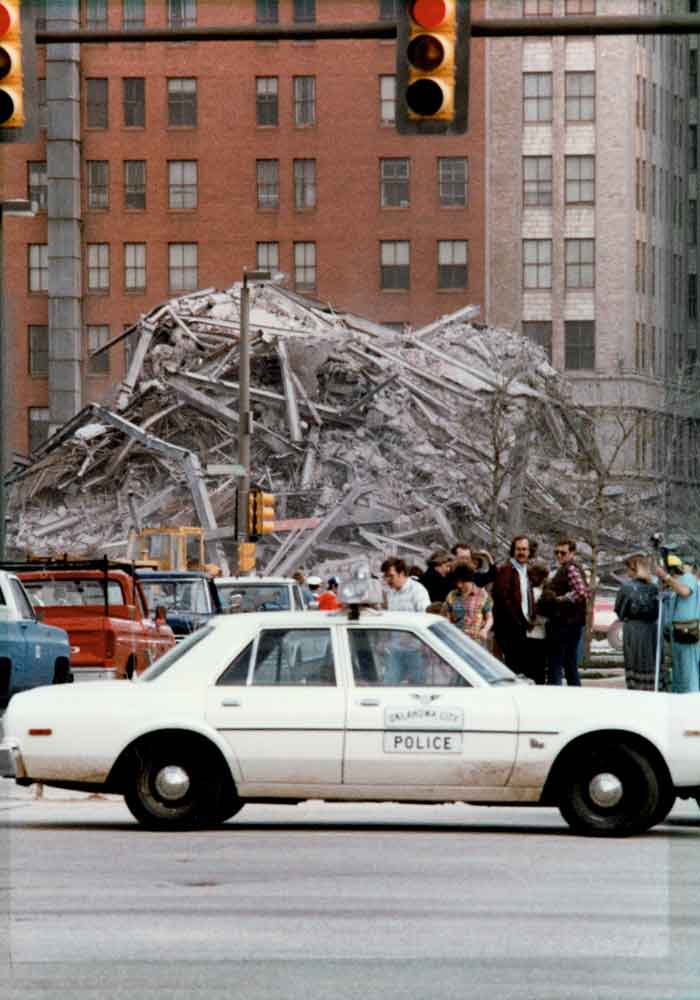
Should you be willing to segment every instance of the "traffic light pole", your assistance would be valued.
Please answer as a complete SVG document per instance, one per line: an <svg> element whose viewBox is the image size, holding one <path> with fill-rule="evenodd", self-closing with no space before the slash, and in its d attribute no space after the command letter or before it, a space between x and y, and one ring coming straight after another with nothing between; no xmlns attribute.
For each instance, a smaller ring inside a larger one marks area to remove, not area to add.
<svg viewBox="0 0 700 1000"><path fill-rule="evenodd" d="M312 24L300 25L266 25L171 28L146 28L123 30L103 30L83 29L72 31L40 31L35 34L38 44L70 42L81 43L191 41L306 41L334 39L397 39L397 24L393 20L335 25ZM610 16L532 17L517 19L471 19L471 37L494 38L498 37L657 34L700 34L700 15L652 16Z"/></svg>

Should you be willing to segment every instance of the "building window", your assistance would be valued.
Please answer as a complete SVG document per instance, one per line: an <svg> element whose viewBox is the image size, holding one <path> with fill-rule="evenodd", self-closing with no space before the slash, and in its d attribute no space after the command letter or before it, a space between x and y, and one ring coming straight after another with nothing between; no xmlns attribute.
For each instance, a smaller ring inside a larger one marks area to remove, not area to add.
<svg viewBox="0 0 700 1000"><path fill-rule="evenodd" d="M552 241L548 239L534 240L523 240L523 289L549 289L552 285Z"/></svg>
<svg viewBox="0 0 700 1000"><path fill-rule="evenodd" d="M36 31L46 31L46 26L47 6L48 0L33 0L32 6L34 11L35 19L34 23Z"/></svg>
<svg viewBox="0 0 700 1000"><path fill-rule="evenodd" d="M124 126L131 127L144 127L145 123L145 78L123 78L123 108Z"/></svg>
<svg viewBox="0 0 700 1000"><path fill-rule="evenodd" d="M697 274L689 273L687 277L688 285L688 319L697 319Z"/></svg>
<svg viewBox="0 0 700 1000"><path fill-rule="evenodd" d="M565 7L565 16L586 15L595 15L596 11L596 4L595 0L566 0Z"/></svg>
<svg viewBox="0 0 700 1000"><path fill-rule="evenodd" d="M569 370L593 370L595 366L595 325L593 321L567 321L565 325L565 368Z"/></svg>
<svg viewBox="0 0 700 1000"><path fill-rule="evenodd" d="M193 78L170 78L167 83L168 105L168 123L169 127L197 126L197 81Z"/></svg>
<svg viewBox="0 0 700 1000"><path fill-rule="evenodd" d="M567 72L565 76L566 116L566 121L593 121L595 117L595 72Z"/></svg>
<svg viewBox="0 0 700 1000"><path fill-rule="evenodd" d="M380 241L380 287L384 290L406 290L410 288L410 241Z"/></svg>
<svg viewBox="0 0 700 1000"><path fill-rule="evenodd" d="M198 195L198 166L197 161L168 161L168 189L169 209L193 209L197 207Z"/></svg>
<svg viewBox="0 0 700 1000"><path fill-rule="evenodd" d="M688 205L688 243L692 246L697 245L698 239L698 204L696 199L690 199Z"/></svg>
<svg viewBox="0 0 700 1000"><path fill-rule="evenodd" d="M293 80L294 122L295 126L305 126L314 125L316 118L316 76L295 76Z"/></svg>
<svg viewBox="0 0 700 1000"><path fill-rule="evenodd" d="M146 160L124 160L124 199L125 209L145 210L146 206Z"/></svg>
<svg viewBox="0 0 700 1000"><path fill-rule="evenodd" d="M87 288L91 291L105 291L109 289L109 243L87 244Z"/></svg>
<svg viewBox="0 0 700 1000"><path fill-rule="evenodd" d="M565 276L566 287L570 289L585 288L593 288L595 283L595 241L591 239L566 239L565 244L566 265Z"/></svg>
<svg viewBox="0 0 700 1000"><path fill-rule="evenodd" d="M48 291L48 244L28 244L28 290L31 292L44 292Z"/></svg>
<svg viewBox="0 0 700 1000"><path fill-rule="evenodd" d="M399 16L399 7L404 5L403 0L379 0L379 19L386 20L398 20Z"/></svg>
<svg viewBox="0 0 700 1000"><path fill-rule="evenodd" d="M689 66L688 71L689 85L689 97L693 98L698 96L698 49L689 49Z"/></svg>
<svg viewBox="0 0 700 1000"><path fill-rule="evenodd" d="M407 208L409 204L409 159L392 159L380 159L380 201L381 207L394 207Z"/></svg>
<svg viewBox="0 0 700 1000"><path fill-rule="evenodd" d="M463 207L467 204L468 194L468 160L463 157L447 157L438 159L438 174L439 202L441 206L450 206Z"/></svg>
<svg viewBox="0 0 700 1000"><path fill-rule="evenodd" d="M108 28L108 19L107 0L86 0L85 13L85 25L88 30L103 30Z"/></svg>
<svg viewBox="0 0 700 1000"><path fill-rule="evenodd" d="M256 245L256 265L257 269L270 271L272 273L279 270L279 242L258 242Z"/></svg>
<svg viewBox="0 0 700 1000"><path fill-rule="evenodd" d="M278 122L278 77L256 77L256 124L263 126L276 126Z"/></svg>
<svg viewBox="0 0 700 1000"><path fill-rule="evenodd" d="M466 289L468 281L468 244L466 240L439 240L438 245L438 289Z"/></svg>
<svg viewBox="0 0 700 1000"><path fill-rule="evenodd" d="M690 124L688 130L688 170L695 171L698 167L698 128L697 124Z"/></svg>
<svg viewBox="0 0 700 1000"><path fill-rule="evenodd" d="M48 375L49 363L48 325L29 325L28 330L28 369L30 375L44 377Z"/></svg>
<svg viewBox="0 0 700 1000"><path fill-rule="evenodd" d="M550 364L552 360L552 325L551 321L523 321L522 326L523 334L532 342L539 346L546 352Z"/></svg>
<svg viewBox="0 0 700 1000"><path fill-rule="evenodd" d="M109 327L106 325L89 325L86 327L87 347L87 375L102 375L108 373L110 369L109 356L109 351L106 350L93 357L93 353L103 346L109 341Z"/></svg>
<svg viewBox="0 0 700 1000"><path fill-rule="evenodd" d="M171 28L183 28L195 26L197 22L197 5L196 0L168 0L168 26Z"/></svg>
<svg viewBox="0 0 700 1000"><path fill-rule="evenodd" d="M295 286L296 290L314 289L316 285L316 244L312 242L294 242L294 274Z"/></svg>
<svg viewBox="0 0 700 1000"><path fill-rule="evenodd" d="M523 78L523 122L552 122L552 73L524 73Z"/></svg>
<svg viewBox="0 0 700 1000"><path fill-rule="evenodd" d="M45 161L27 162L27 180L28 198L34 205L38 211L47 211L47 165Z"/></svg>
<svg viewBox="0 0 700 1000"><path fill-rule="evenodd" d="M168 248L169 291L195 291L198 284L198 247L196 243L188 244L170 244Z"/></svg>
<svg viewBox="0 0 700 1000"><path fill-rule="evenodd" d="M86 114L87 128L106 129L108 125L108 80L104 78L88 78L86 82L87 103Z"/></svg>
<svg viewBox="0 0 700 1000"><path fill-rule="evenodd" d="M257 160L256 165L257 195L257 205L259 209L271 210L279 208L279 160Z"/></svg>
<svg viewBox="0 0 700 1000"><path fill-rule="evenodd" d="M314 208L316 204L316 161L313 159L293 160L294 199L295 209L301 210Z"/></svg>
<svg viewBox="0 0 700 1000"><path fill-rule="evenodd" d="M122 11L122 25L125 30L141 28L145 26L145 0L123 0Z"/></svg>
<svg viewBox="0 0 700 1000"><path fill-rule="evenodd" d="M551 16L553 13L553 0L523 0L523 16Z"/></svg>
<svg viewBox="0 0 700 1000"><path fill-rule="evenodd" d="M259 24L273 24L279 22L279 5L278 0L256 0L256 22Z"/></svg>
<svg viewBox="0 0 700 1000"><path fill-rule="evenodd" d="M34 407L28 407L28 448L30 453L32 453L48 440L50 429L50 412L48 408Z"/></svg>
<svg viewBox="0 0 700 1000"><path fill-rule="evenodd" d="M87 161L86 167L87 179L87 209L109 209L109 161Z"/></svg>
<svg viewBox="0 0 700 1000"><path fill-rule="evenodd" d="M46 78L37 78L37 102L38 124L41 129L48 129L48 112Z"/></svg>
<svg viewBox="0 0 700 1000"><path fill-rule="evenodd" d="M293 7L293 18L294 22L315 22L316 18L316 0L294 0Z"/></svg>
<svg viewBox="0 0 700 1000"><path fill-rule="evenodd" d="M394 125L396 116L396 75L382 75L379 77L380 91L380 123L383 125Z"/></svg>
<svg viewBox="0 0 700 1000"><path fill-rule="evenodd" d="M124 286L126 290L143 290L146 286L146 243L124 243Z"/></svg>
<svg viewBox="0 0 700 1000"><path fill-rule="evenodd" d="M524 156L523 161L523 205L528 206L552 206L552 156Z"/></svg>
<svg viewBox="0 0 700 1000"><path fill-rule="evenodd" d="M565 199L567 204L584 203L592 204L595 200L595 156L583 155L585 156L566 156L565 161Z"/></svg>

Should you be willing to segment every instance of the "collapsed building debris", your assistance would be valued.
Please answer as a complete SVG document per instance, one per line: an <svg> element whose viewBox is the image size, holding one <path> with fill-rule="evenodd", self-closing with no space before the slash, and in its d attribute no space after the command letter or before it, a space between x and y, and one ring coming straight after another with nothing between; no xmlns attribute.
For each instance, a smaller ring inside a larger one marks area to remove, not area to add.
<svg viewBox="0 0 700 1000"><path fill-rule="evenodd" d="M478 311L470 307L413 332L397 332L270 284L251 285L252 480L276 496L279 530L259 543L258 571L285 575L302 565L331 571L336 561L367 553L375 564L389 552L423 564L431 548L465 538L486 547L499 546L515 531L524 529L549 540L560 531L590 539L613 554L638 545L647 528L628 513L639 494L631 492L606 508L604 523L594 497L595 461L584 454L593 434L588 416L571 406L565 380L550 366L543 351L520 335L471 323ZM235 569L236 478L226 466L237 458L240 312L240 284L225 290L206 289L162 304L100 350L129 349L126 375L110 399L88 405L10 473L8 544L18 552L128 555L128 527L199 524L204 528L209 560Z"/></svg>

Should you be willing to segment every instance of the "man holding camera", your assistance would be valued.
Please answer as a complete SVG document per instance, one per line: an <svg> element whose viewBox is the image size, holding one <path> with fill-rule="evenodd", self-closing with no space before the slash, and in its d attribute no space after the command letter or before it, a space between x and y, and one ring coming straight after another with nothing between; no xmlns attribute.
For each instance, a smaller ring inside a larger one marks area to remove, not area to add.
<svg viewBox="0 0 700 1000"><path fill-rule="evenodd" d="M684 572L683 562L678 556L671 554L666 557L666 566L659 565L656 572L659 579L665 583L672 592L670 611L670 620L672 659L672 689L674 693L700 692L700 596L698 592L698 581L692 572Z"/></svg>

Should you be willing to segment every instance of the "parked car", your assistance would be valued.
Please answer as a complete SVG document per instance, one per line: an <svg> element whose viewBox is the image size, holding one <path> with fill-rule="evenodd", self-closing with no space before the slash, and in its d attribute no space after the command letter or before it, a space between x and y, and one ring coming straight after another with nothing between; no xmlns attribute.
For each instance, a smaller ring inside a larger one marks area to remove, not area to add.
<svg viewBox="0 0 700 1000"><path fill-rule="evenodd" d="M306 605L299 585L293 578L273 577L217 577L215 581L224 611L231 612L263 612L297 610L306 610Z"/></svg>
<svg viewBox="0 0 700 1000"><path fill-rule="evenodd" d="M165 609L167 623L171 628L178 642L207 622L212 616L222 613L222 607L218 591L213 579L206 573L197 571L167 571L139 569L137 575L148 602L152 617L156 615L156 608L161 607Z"/></svg>
<svg viewBox="0 0 700 1000"><path fill-rule="evenodd" d="M45 624L41 621L19 579L16 575L0 570L0 706L4 708L15 693L38 686L65 683L73 680L70 668L70 645L67 633L62 629Z"/></svg>
<svg viewBox="0 0 700 1000"><path fill-rule="evenodd" d="M99 560L47 560L14 565L15 572L22 581L33 605L40 609L45 621L63 628L68 632L71 645L71 664L76 680L130 678L144 670L175 644L175 637L167 623L162 609L152 621L141 582L134 576L132 565Z"/></svg>
<svg viewBox="0 0 700 1000"><path fill-rule="evenodd" d="M59 688L30 690L11 699L5 722L6 739L0 747L0 773L25 784L37 783L122 794L136 820L151 828L189 828L220 823L250 802L315 799L556 806L574 832L613 837L641 833L664 819L677 797L700 794L700 694L683 696L599 688L538 687L521 683L503 664L440 616L352 609L347 612L285 612L216 617L160 659L133 684L109 684L106 692L86 684L69 695Z"/></svg>

